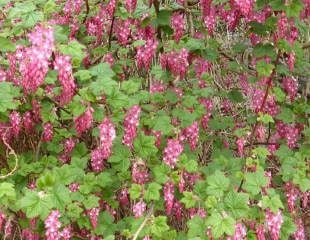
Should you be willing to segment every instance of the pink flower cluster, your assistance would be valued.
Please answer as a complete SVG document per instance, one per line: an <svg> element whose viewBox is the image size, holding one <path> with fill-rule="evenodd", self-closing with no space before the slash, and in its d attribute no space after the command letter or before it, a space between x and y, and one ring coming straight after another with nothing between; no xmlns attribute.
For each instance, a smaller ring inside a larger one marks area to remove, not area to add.
<svg viewBox="0 0 310 240"><path fill-rule="evenodd" d="M295 208L295 204L298 197L300 193L299 189L291 182L287 182L285 185L285 189L287 200L288 209L290 212L294 212Z"/></svg>
<svg viewBox="0 0 310 240"><path fill-rule="evenodd" d="M18 112L14 111L9 115L10 120L10 124L12 128L13 135L16 137L18 136L21 129L22 120L20 114Z"/></svg>
<svg viewBox="0 0 310 240"><path fill-rule="evenodd" d="M174 40L178 43L183 35L184 35L185 31L185 22L184 15L181 13L176 12L172 14L171 19L171 26L174 31Z"/></svg>
<svg viewBox="0 0 310 240"><path fill-rule="evenodd" d="M126 10L130 13L133 13L135 11L137 3L137 0L125 0L125 6Z"/></svg>
<svg viewBox="0 0 310 240"><path fill-rule="evenodd" d="M208 31L208 33L212 35L215 29L216 25L216 9L213 7L211 7L208 15L204 16L203 20L206 27Z"/></svg>
<svg viewBox="0 0 310 240"><path fill-rule="evenodd" d="M135 183L140 184L144 184L148 181L149 177L149 175L147 167L145 163L141 161L142 162L134 162L133 166L132 167L132 181Z"/></svg>
<svg viewBox="0 0 310 240"><path fill-rule="evenodd" d="M178 159L178 158L183 151L183 146L180 142L179 140L169 139L168 138L166 147L164 150L163 160L166 164L172 168L174 168Z"/></svg>
<svg viewBox="0 0 310 240"><path fill-rule="evenodd" d="M132 147L133 141L137 134L137 128L139 124L139 118L141 110L140 106L136 105L133 105L127 112L124 121L123 125L124 127L124 134L122 142L127 146L130 147Z"/></svg>
<svg viewBox="0 0 310 240"><path fill-rule="evenodd" d="M70 160L70 154L73 150L76 144L76 140L72 138L69 138L65 140L64 145L64 150L61 156L60 155L60 160L65 163L69 162Z"/></svg>
<svg viewBox="0 0 310 240"><path fill-rule="evenodd" d="M76 86L72 72L71 60L72 59L68 56L57 55L55 59L54 65L54 69L58 71L58 79L62 87L62 92L59 98L61 105L64 105L70 102L75 93Z"/></svg>
<svg viewBox="0 0 310 240"><path fill-rule="evenodd" d="M129 19L124 20L118 19L115 22L115 24L114 31L118 40L119 44L126 46L128 43L129 38L131 34L131 28L130 30L131 20Z"/></svg>
<svg viewBox="0 0 310 240"><path fill-rule="evenodd" d="M251 14L252 12L254 1L252 0L234 0L234 3L233 3L240 12L245 16L247 16Z"/></svg>
<svg viewBox="0 0 310 240"><path fill-rule="evenodd" d="M91 224L94 229L97 227L98 223L98 218L100 211L101 210L97 207L93 208L92 208L88 210L87 209L87 213L90 219Z"/></svg>
<svg viewBox="0 0 310 240"><path fill-rule="evenodd" d="M46 231L45 232L46 240L59 240L60 238L59 230L61 226L61 224L59 220L60 216L60 214L58 210L55 210L51 212L44 222Z"/></svg>
<svg viewBox="0 0 310 240"><path fill-rule="evenodd" d="M266 211L265 220L267 228L270 233L272 239L274 240L278 240L280 235L280 229L282 225L283 221L283 218L281 210L277 210L279 211L275 214L268 209Z"/></svg>
<svg viewBox="0 0 310 240"><path fill-rule="evenodd" d="M137 47L136 61L137 63L138 68L142 68L144 67L147 71L150 67L152 59L154 56L155 55L158 44L158 41L156 40L147 40L144 46L141 46Z"/></svg>
<svg viewBox="0 0 310 240"><path fill-rule="evenodd" d="M189 142L191 150L194 151L196 148L198 142L199 136L199 126L197 121L194 121L192 125L189 126L184 129L183 128L182 134L180 138L181 138L180 140L186 139Z"/></svg>
<svg viewBox="0 0 310 240"><path fill-rule="evenodd" d="M133 205L133 206L132 210L135 218L138 218L142 216L146 209L146 203L142 200L140 200L140 201Z"/></svg>
<svg viewBox="0 0 310 240"><path fill-rule="evenodd" d="M304 227L303 222L301 218L297 218L295 221L295 226L296 224L297 229L293 234L293 238L296 240L306 240L305 230Z"/></svg>
<svg viewBox="0 0 310 240"><path fill-rule="evenodd" d="M91 128L93 120L93 111L94 111L92 107L88 107L86 111L81 115L75 118L74 121L76 132L80 135L84 132Z"/></svg>
<svg viewBox="0 0 310 240"><path fill-rule="evenodd" d="M48 66L50 57L54 48L54 42L53 31L51 27L36 26L33 32L28 35L29 39L32 44L32 46L16 52L16 56L19 61L19 70L21 74L22 78L21 84L23 88L25 93L35 92L44 81L46 75L49 68Z"/></svg>
<svg viewBox="0 0 310 240"><path fill-rule="evenodd" d="M173 183L169 181L170 182L165 183L164 187L163 188L164 197L166 209L166 212L168 216L171 215L174 203L174 187Z"/></svg>
<svg viewBox="0 0 310 240"><path fill-rule="evenodd" d="M296 79L292 77L284 77L282 80L282 86L284 90L288 95L291 101L295 101L294 100L297 95L298 87L298 83Z"/></svg>
<svg viewBox="0 0 310 240"><path fill-rule="evenodd" d="M252 98L252 107L256 113L261 111L270 115L273 116L277 115L279 111L279 108L277 104L276 105L275 97L271 95L268 95L266 101L264 102L265 93L263 90L257 89L255 89Z"/></svg>
<svg viewBox="0 0 310 240"><path fill-rule="evenodd" d="M45 142L50 142L52 140L53 136L53 125L49 122L48 122L44 124L43 127L42 140Z"/></svg>
<svg viewBox="0 0 310 240"><path fill-rule="evenodd" d="M238 222L235 226L235 231L234 236L225 238L228 240L240 240L245 239L246 235L246 228L243 224L239 223Z"/></svg>
<svg viewBox="0 0 310 240"><path fill-rule="evenodd" d="M188 60L189 54L188 50L184 48L182 48L180 52L174 52L174 51L162 54L160 57L160 63L163 69L169 69L174 76L179 76L181 80L185 77L189 64Z"/></svg>

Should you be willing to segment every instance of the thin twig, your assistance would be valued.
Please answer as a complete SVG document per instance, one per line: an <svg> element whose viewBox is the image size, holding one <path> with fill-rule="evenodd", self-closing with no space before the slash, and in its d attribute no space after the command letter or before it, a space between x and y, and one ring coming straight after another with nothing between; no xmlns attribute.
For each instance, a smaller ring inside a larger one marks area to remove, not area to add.
<svg viewBox="0 0 310 240"><path fill-rule="evenodd" d="M1 175L0 178L0 179L4 179L14 174L15 170L16 171L18 167L18 158L13 148L7 143L5 138L6 136L6 134L9 129L10 128L7 128L2 138L3 142L8 149L11 151L8 153L14 155L15 161L15 165L14 167L10 172L5 175Z"/></svg>
<svg viewBox="0 0 310 240"><path fill-rule="evenodd" d="M84 24L86 20L90 10L89 5L89 4L88 0L83 0L85 1L86 9L86 14L83 20L83 22Z"/></svg>
<svg viewBox="0 0 310 240"><path fill-rule="evenodd" d="M154 208L154 204L152 204L144 220L137 230L133 236L132 240L136 240L138 237L140 233L149 219L153 213Z"/></svg>

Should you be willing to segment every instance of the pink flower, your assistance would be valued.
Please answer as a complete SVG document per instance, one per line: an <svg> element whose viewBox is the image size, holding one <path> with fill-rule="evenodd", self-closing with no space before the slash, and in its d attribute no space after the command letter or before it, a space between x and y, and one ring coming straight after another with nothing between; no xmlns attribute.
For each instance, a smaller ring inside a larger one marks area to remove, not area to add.
<svg viewBox="0 0 310 240"><path fill-rule="evenodd" d="M183 35L184 35L185 31L185 22L184 15L182 13L174 12L171 17L171 26L174 31L174 38L177 43L178 43Z"/></svg>
<svg viewBox="0 0 310 240"><path fill-rule="evenodd" d="M164 149L164 153L163 160L166 164L172 168L174 168L178 159L178 158L183 151L183 145L178 141L180 140L168 139L166 148Z"/></svg>
<svg viewBox="0 0 310 240"><path fill-rule="evenodd" d="M141 108L137 105L133 105L127 112L124 121L123 126L124 124L124 134L122 142L127 146L130 147L132 147L133 141L135 138L137 134L137 128L139 124L139 118L141 110Z"/></svg>
<svg viewBox="0 0 310 240"><path fill-rule="evenodd" d="M140 200L140 201L135 204L134 203L133 209L133 213L135 218L138 218L142 216L146 209L146 204L142 201L144 200Z"/></svg>
<svg viewBox="0 0 310 240"><path fill-rule="evenodd" d="M48 142L52 140L53 136L53 126L49 121L47 124L46 122L43 126L43 133L42 138L44 142Z"/></svg>
<svg viewBox="0 0 310 240"><path fill-rule="evenodd" d="M97 227L98 222L98 218L100 211L100 210L97 206L96 208L92 208L88 210L87 209L87 213L90 219L91 224L94 229Z"/></svg>
<svg viewBox="0 0 310 240"><path fill-rule="evenodd" d="M88 107L86 111L78 117L77 116L74 120L76 132L80 135L84 132L91 128L93 120L93 114L92 116L94 109L90 107Z"/></svg>
<svg viewBox="0 0 310 240"><path fill-rule="evenodd" d="M13 134L16 138L18 136L20 131L22 122L21 117L19 113L15 111L14 111L9 115L10 121L10 122L12 129Z"/></svg>
<svg viewBox="0 0 310 240"><path fill-rule="evenodd" d="M267 228L270 233L272 239L274 240L278 240L280 235L280 229L282 225L283 221L283 218L281 210L277 210L279 211L275 214L268 209L266 211L265 220Z"/></svg>
<svg viewBox="0 0 310 240"><path fill-rule="evenodd" d="M51 212L44 222L46 231L45 232L46 240L60 240L60 236L59 229L61 226L61 224L59 220L60 214L58 210L55 210Z"/></svg>
<svg viewBox="0 0 310 240"><path fill-rule="evenodd" d="M168 182L164 185L163 189L165 204L166 208L166 212L168 216L171 215L173 206L174 204L174 186L172 182Z"/></svg>

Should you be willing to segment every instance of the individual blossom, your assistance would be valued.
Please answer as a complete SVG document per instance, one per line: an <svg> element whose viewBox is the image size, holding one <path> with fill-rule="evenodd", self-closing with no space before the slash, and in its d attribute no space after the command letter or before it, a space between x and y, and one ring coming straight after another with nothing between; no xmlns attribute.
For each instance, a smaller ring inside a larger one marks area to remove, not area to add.
<svg viewBox="0 0 310 240"><path fill-rule="evenodd" d="M80 186L80 184L75 182L71 183L69 186L69 190L72 192L77 192L79 190Z"/></svg>
<svg viewBox="0 0 310 240"><path fill-rule="evenodd" d="M61 227L61 224L59 220L60 216L60 214L58 210L53 210L45 220L44 222L46 231L45 230L45 234L46 240L60 240L59 228Z"/></svg>
<svg viewBox="0 0 310 240"><path fill-rule="evenodd" d="M174 35L173 36L176 43L178 43L183 35L184 35L185 31L185 22L184 15L183 13L175 12L174 12L171 17L171 26L174 31Z"/></svg>
<svg viewBox="0 0 310 240"><path fill-rule="evenodd" d="M279 211L276 213L271 212L269 209L266 209L265 221L266 223L267 228L273 240L278 240L280 235L280 230L283 222L283 218L281 210L277 210Z"/></svg>
<svg viewBox="0 0 310 240"><path fill-rule="evenodd" d="M91 224L94 230L97 226L98 222L98 218L100 211L101 210L97 207L93 208L92 208L88 210L87 211L87 215L89 216Z"/></svg>
<svg viewBox="0 0 310 240"><path fill-rule="evenodd" d="M166 164L172 168L174 168L178 159L178 158L183 151L183 146L180 142L179 140L169 139L168 139L166 148L164 149L163 160Z"/></svg>
<svg viewBox="0 0 310 240"><path fill-rule="evenodd" d="M168 216L171 215L174 203L174 187L173 183L169 181L170 182L166 182L163 188L164 197L166 209L166 212Z"/></svg>
<svg viewBox="0 0 310 240"><path fill-rule="evenodd" d="M94 111L92 107L88 107L86 111L82 114L74 119L75 128L78 135L80 135L84 132L91 128L93 120L93 113Z"/></svg>
<svg viewBox="0 0 310 240"><path fill-rule="evenodd" d="M146 209L146 203L141 199L140 201L133 205L133 206L132 210L135 218L138 218L142 216Z"/></svg>
<svg viewBox="0 0 310 240"><path fill-rule="evenodd" d="M75 94L76 86L72 71L71 59L70 56L57 55L54 62L54 69L58 71L58 79L62 87L62 91L59 97L58 96L61 105L64 105L70 102Z"/></svg>
<svg viewBox="0 0 310 240"><path fill-rule="evenodd" d="M10 120L10 124L12 129L13 134L16 138L18 136L21 129L22 121L21 117L19 113L15 111L13 111L9 116Z"/></svg>
<svg viewBox="0 0 310 240"><path fill-rule="evenodd" d="M53 136L53 125L49 122L48 122L44 124L43 127L42 140L45 142L50 142L52 140Z"/></svg>
<svg viewBox="0 0 310 240"><path fill-rule="evenodd" d="M27 228L25 229L23 229L21 234L23 239L32 240L38 240L40 239L40 235L39 234L32 231L31 229Z"/></svg>
<svg viewBox="0 0 310 240"><path fill-rule="evenodd" d="M124 127L124 134L122 142L127 146L130 147L132 147L133 141L135 138L137 134L137 128L139 124L139 118L141 111L141 110L140 106L136 105L133 105L127 112L124 121L123 125Z"/></svg>

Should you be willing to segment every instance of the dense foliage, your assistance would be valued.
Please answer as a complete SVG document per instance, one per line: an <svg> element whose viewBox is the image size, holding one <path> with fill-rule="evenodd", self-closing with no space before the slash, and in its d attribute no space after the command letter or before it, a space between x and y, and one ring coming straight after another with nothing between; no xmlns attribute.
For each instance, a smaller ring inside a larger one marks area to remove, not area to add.
<svg viewBox="0 0 310 240"><path fill-rule="evenodd" d="M309 108L307 92L302 90L304 81L309 79L309 30L310 0L180 0L176 1L162 0L66 0L0 0L0 239L52 240L85 239L142 239L147 240L196 239L227 239L231 240L252 239L288 239L305 240L309 231L309 207L310 191L309 168L310 149Z"/></svg>

